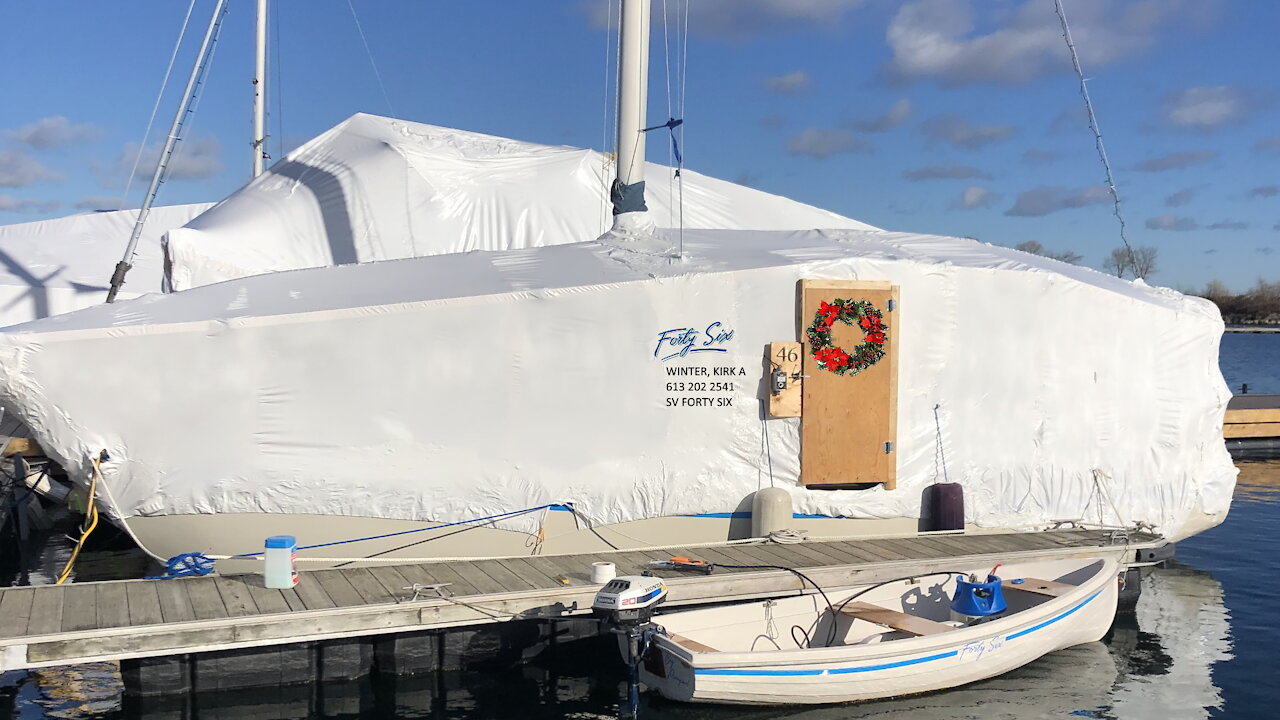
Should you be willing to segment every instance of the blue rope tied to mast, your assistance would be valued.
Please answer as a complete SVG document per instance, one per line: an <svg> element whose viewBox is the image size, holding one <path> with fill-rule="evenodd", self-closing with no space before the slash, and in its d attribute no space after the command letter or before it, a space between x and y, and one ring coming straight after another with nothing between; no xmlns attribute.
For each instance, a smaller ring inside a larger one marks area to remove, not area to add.
<svg viewBox="0 0 1280 720"><path fill-rule="evenodd" d="M648 132L665 128L669 130L674 154L677 164L675 175L680 176L683 161L677 138L673 129L682 125L685 120L681 119L670 118L666 123L642 129L642 132Z"/></svg>

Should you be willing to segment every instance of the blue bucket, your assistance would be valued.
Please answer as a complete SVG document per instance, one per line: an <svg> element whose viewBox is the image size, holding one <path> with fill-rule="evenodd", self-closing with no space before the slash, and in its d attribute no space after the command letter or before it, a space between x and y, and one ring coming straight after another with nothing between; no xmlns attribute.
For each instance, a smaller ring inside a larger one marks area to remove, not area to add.
<svg viewBox="0 0 1280 720"><path fill-rule="evenodd" d="M953 612L972 617L983 617L1000 613L1008 608L1002 593L1001 580L998 576L988 574L986 582L970 582L962 576L958 576L956 580L957 585L951 608Z"/></svg>

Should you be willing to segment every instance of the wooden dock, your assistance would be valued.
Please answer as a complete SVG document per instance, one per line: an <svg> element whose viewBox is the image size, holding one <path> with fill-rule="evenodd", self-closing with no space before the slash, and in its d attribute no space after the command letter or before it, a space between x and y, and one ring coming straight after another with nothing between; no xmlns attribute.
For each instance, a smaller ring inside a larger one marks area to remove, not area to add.
<svg viewBox="0 0 1280 720"><path fill-rule="evenodd" d="M1229 402L1224 419L1224 437L1228 440L1244 438L1273 438L1280 437L1280 395L1270 394L1246 394L1233 396Z"/></svg>
<svg viewBox="0 0 1280 720"><path fill-rule="evenodd" d="M1094 530L1062 530L1017 534L941 534L848 541L809 541L797 544L756 543L573 555L354 567L304 572L294 590L266 589L259 575L215 576L169 580L135 580L0 589L0 671L133 658L146 658L485 625L514 619L551 620L588 615L597 586L588 581L591 562L614 561L620 575L641 573L650 561L685 556L725 565L781 566L798 569L826 588L1027 558L1070 557L1106 553L1134 562L1137 552L1164 544L1155 535ZM693 605L792 594L802 589L796 575L781 570L718 568L710 575L657 571L669 579L669 605ZM444 584L453 597L446 599L427 591L414 598L413 586Z"/></svg>

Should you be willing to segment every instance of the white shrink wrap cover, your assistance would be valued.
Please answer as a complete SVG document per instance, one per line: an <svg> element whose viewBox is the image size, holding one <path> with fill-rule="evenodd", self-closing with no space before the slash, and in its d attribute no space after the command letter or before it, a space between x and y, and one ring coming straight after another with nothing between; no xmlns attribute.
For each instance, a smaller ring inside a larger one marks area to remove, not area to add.
<svg viewBox="0 0 1280 720"><path fill-rule="evenodd" d="M171 262L170 283L177 290L268 272L479 250L504 250L594 240L613 225L608 187L616 171L606 154L591 150L539 144L359 113L303 145L195 221L168 233L165 246ZM650 217L660 227L786 230L817 228L875 229L868 225L812 206L683 169L682 187L674 182L673 169L650 163L646 171Z"/></svg>
<svg viewBox="0 0 1280 720"><path fill-rule="evenodd" d="M136 221L138 209L84 213L55 219L0 226L0 328L104 302L111 276L126 247ZM125 298L160 290L162 281L160 239L166 231L184 224L213 205L207 203L152 208L139 241L133 267L118 297Z"/></svg>
<svg viewBox="0 0 1280 720"><path fill-rule="evenodd" d="M939 442L945 450L946 476L965 487L968 521L987 527L1019 527L1061 518L1151 523L1171 537L1221 520L1229 504L1236 474L1222 439L1221 422L1229 394L1216 363L1222 320L1209 302L1011 250L955 238L856 230L776 232L685 230L683 260L615 239L520 250L466 253L269 274L91 308L11 328L0 336L0 402L21 414L43 446L79 478L88 477L88 458L106 448L104 476L125 516L233 512L302 513L454 522L552 503L570 503L593 521L613 523L657 516L729 512L770 479L789 490L797 513L866 518L918 517L923 488L941 478ZM762 420L764 348L771 341L796 339L796 281L815 278L893 281L901 287L902 307L886 316L890 331L900 333L897 490L807 490L798 484L798 419ZM733 404L671 408L668 369L687 366L744 368L732 391L704 393ZM692 328L696 351L663 362L662 333ZM659 230L658 245L674 245L676 232Z"/></svg>

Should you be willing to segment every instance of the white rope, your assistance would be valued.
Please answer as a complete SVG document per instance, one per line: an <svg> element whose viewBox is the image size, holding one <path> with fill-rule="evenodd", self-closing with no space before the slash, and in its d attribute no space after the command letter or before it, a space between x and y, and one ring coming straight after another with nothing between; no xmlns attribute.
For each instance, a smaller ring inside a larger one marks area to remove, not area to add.
<svg viewBox="0 0 1280 720"><path fill-rule="evenodd" d="M1108 189L1113 199L1113 214L1118 220L1120 237L1128 254L1135 277L1139 276L1136 256L1126 237L1126 225L1121 212L1121 203L1106 153L1101 133L1087 88L1087 82L1084 76L1075 45L1073 41L1062 0L1055 0L1055 9L1060 19L1064 37L1071 55L1074 69L1079 79L1080 89L1088 115L1089 126L1095 137L1095 145L1105 172Z"/></svg>
<svg viewBox="0 0 1280 720"><path fill-rule="evenodd" d="M137 152L121 198L118 209L123 210L127 203L127 198L150 133L159 107L166 90L169 79L194 9L195 0L191 0L179 34L164 74L161 87L154 104L141 143Z"/></svg>
<svg viewBox="0 0 1280 720"><path fill-rule="evenodd" d="M391 115L396 117L396 113L390 99L377 66L372 52L353 4L351 0L346 0L365 49L374 73Z"/></svg>
<svg viewBox="0 0 1280 720"><path fill-rule="evenodd" d="M784 529L771 532L768 537L768 541L779 544L798 544L803 542L807 539L808 531L804 530L790 529Z"/></svg>

